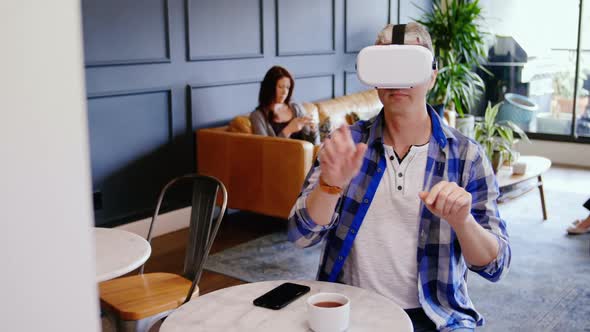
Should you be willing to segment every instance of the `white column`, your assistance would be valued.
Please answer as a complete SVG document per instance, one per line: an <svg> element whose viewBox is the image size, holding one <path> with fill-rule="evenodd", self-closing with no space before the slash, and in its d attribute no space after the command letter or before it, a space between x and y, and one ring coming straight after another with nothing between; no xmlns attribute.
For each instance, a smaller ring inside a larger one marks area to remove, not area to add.
<svg viewBox="0 0 590 332"><path fill-rule="evenodd" d="M95 258L92 231L93 224L82 45L80 3L76 0L44 1L22 0L2 0L0 4L0 280L0 329L4 331L98 331L100 326L97 290L95 280Z"/></svg>

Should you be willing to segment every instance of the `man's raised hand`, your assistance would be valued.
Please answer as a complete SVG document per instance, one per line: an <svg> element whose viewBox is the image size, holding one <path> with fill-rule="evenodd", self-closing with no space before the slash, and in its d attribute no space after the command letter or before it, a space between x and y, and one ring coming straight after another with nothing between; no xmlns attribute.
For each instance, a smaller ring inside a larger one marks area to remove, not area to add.
<svg viewBox="0 0 590 332"><path fill-rule="evenodd" d="M326 184L343 188L351 181L353 177L357 175L362 165L364 156L368 146L364 143L354 144L348 125L343 125L333 132L331 136L324 141L323 146L320 152L319 156L321 171L321 177Z"/></svg>

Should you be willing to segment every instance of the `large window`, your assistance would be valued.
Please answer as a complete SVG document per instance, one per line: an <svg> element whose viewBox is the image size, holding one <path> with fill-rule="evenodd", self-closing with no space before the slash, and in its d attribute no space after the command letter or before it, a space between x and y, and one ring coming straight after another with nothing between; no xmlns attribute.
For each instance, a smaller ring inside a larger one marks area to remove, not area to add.
<svg viewBox="0 0 590 332"><path fill-rule="evenodd" d="M586 1L586 4L583 4L582 9L582 19L580 45L580 58L578 74L578 81L581 86L578 90L580 90L580 94L577 96L578 104L575 129L576 133L576 136L590 138L590 2Z"/></svg>
<svg viewBox="0 0 590 332"><path fill-rule="evenodd" d="M502 109L499 115L502 119L512 120L528 132L532 138L582 142L590 142L590 105L589 101L590 79L590 20L590 12L584 3L590 0L562 0L558 2L546 0L491 0L484 1L485 23L491 33L490 47L486 67L492 75L483 74L486 85L486 99L493 102L504 101L507 106Z"/></svg>

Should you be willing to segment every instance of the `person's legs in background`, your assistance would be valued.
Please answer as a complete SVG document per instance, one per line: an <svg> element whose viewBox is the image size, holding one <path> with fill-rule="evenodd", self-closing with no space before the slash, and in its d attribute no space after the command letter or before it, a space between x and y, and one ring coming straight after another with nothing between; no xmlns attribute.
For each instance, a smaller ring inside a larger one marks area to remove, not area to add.
<svg viewBox="0 0 590 332"><path fill-rule="evenodd" d="M567 231L568 233L573 235L578 234L582 234L590 232L590 215L588 215L585 219L581 220L576 220L573 224L572 226L568 227ZM584 203L584 207L589 210L590 210L590 199L589 199Z"/></svg>

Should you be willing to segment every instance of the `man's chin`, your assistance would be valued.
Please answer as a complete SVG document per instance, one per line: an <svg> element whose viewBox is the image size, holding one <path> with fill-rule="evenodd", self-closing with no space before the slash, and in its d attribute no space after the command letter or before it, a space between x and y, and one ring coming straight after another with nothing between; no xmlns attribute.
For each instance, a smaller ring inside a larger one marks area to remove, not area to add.
<svg viewBox="0 0 590 332"><path fill-rule="evenodd" d="M414 105L412 99L408 98L388 98L384 104L385 108L397 113L401 112L404 113L409 112L407 111L415 109L420 106L418 105Z"/></svg>
<svg viewBox="0 0 590 332"><path fill-rule="evenodd" d="M407 106L407 105L411 104L411 98L407 95L389 95L387 99L388 102L393 105L403 105Z"/></svg>

